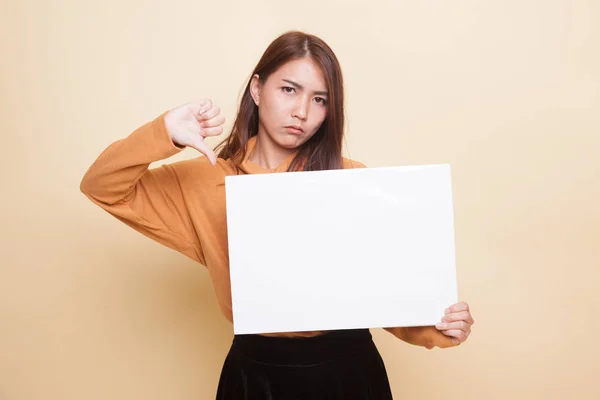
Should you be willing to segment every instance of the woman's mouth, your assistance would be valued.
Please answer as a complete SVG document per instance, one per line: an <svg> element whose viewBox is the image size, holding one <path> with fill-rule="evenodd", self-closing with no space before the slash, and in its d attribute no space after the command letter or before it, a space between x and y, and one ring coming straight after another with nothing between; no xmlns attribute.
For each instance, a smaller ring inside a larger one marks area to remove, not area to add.
<svg viewBox="0 0 600 400"><path fill-rule="evenodd" d="M286 130L290 133L298 135L303 133L303 129L301 127L297 126L285 126Z"/></svg>

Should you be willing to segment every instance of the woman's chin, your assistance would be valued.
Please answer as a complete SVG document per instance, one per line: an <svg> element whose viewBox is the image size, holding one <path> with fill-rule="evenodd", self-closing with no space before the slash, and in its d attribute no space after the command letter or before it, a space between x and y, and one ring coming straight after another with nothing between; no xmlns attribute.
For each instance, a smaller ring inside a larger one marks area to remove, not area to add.
<svg viewBox="0 0 600 400"><path fill-rule="evenodd" d="M305 141L303 136L286 134L288 135L282 135L277 138L277 144L283 148L290 150L296 149L302 145Z"/></svg>

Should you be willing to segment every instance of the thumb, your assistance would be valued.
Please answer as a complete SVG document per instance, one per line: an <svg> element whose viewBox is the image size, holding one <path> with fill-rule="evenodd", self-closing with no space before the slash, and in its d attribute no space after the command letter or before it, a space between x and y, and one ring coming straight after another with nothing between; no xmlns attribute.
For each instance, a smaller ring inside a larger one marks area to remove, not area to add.
<svg viewBox="0 0 600 400"><path fill-rule="evenodd" d="M196 137L193 141L189 146L195 149L207 157L212 165L216 165L216 159L217 159L216 155L213 150L209 148L202 138L200 136L196 136Z"/></svg>

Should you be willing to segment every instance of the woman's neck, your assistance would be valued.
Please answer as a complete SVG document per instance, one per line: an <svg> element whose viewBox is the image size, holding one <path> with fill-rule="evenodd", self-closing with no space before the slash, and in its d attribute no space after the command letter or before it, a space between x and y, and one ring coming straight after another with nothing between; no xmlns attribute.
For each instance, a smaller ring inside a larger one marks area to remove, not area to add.
<svg viewBox="0 0 600 400"><path fill-rule="evenodd" d="M268 134L259 131L254 148L248 158L249 161L266 169L275 169L296 151L295 149L287 149L278 145L270 138Z"/></svg>

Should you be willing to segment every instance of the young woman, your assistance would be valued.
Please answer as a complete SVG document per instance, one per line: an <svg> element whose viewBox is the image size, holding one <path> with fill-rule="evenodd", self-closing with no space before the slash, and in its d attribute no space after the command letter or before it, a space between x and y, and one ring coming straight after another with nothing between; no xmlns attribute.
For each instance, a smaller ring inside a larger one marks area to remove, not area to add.
<svg viewBox="0 0 600 400"><path fill-rule="evenodd" d="M319 170L365 167L360 163L342 157L344 125L344 99L342 73L336 56L327 44L317 37L300 32L288 32L271 43L258 63L244 92L231 134L218 146L218 155L209 148L203 139L222 134L224 119L218 107L208 100L185 104L164 113L105 149L89 169L81 182L81 190L95 203L126 224L154 240L180 252L207 267L222 313L231 322L232 318L227 242L224 180L227 175ZM385 367L367 328L327 332L306 332L252 335L236 335L224 364L217 393L217 399L390 399L391 393ZM449 307L439 325L420 327L391 327L385 329L405 342L429 348L455 346L466 340L474 322L466 303L460 302ZM204 155L194 159L176 162L149 170L149 164L176 154L186 147L192 147Z"/></svg>

